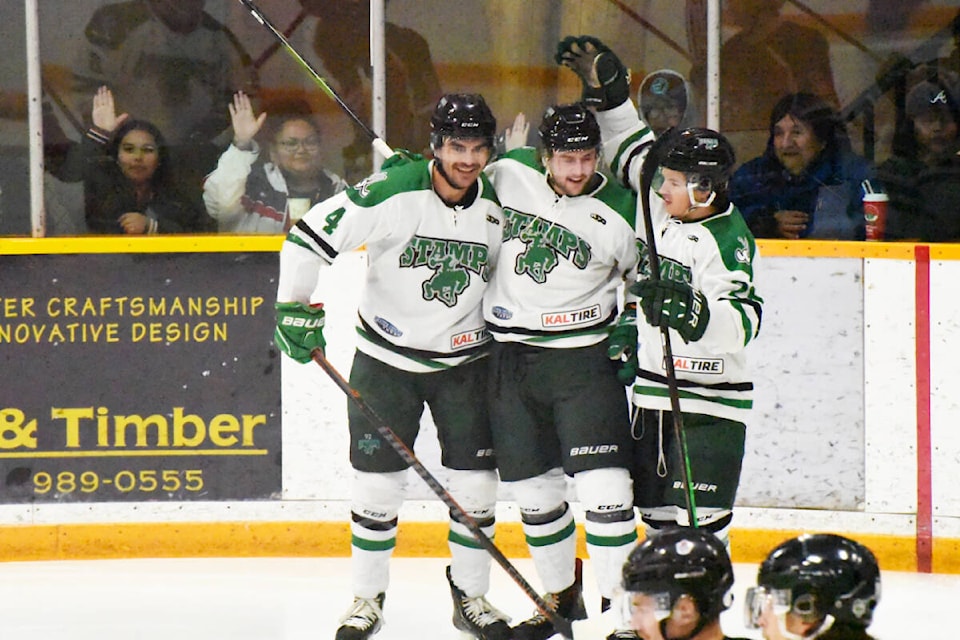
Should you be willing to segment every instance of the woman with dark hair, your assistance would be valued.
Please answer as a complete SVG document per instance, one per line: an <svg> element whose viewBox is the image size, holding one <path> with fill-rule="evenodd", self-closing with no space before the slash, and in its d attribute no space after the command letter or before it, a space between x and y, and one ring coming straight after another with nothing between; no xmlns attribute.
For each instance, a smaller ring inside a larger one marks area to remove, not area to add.
<svg viewBox="0 0 960 640"><path fill-rule="evenodd" d="M852 151L845 129L836 111L824 100L812 94L802 92L787 95L776 104L771 114L767 147L763 155L747 162L736 171L730 183L730 194L756 237L764 238L864 240L864 223L862 203L862 182L872 176L870 163Z"/></svg>
<svg viewBox="0 0 960 640"><path fill-rule="evenodd" d="M877 175L890 199L885 240L954 241L960 240L960 161L957 154L960 149L960 107L955 85L950 82L951 76L941 69L940 76L920 82L908 92L903 117L895 129L891 156L877 168Z"/></svg>
<svg viewBox="0 0 960 640"><path fill-rule="evenodd" d="M80 145L85 204L85 216L89 230L93 233L156 234L207 231L204 212L182 194L173 182L169 150L161 132L150 122L131 119L125 114L116 116L112 93L104 86L95 94L92 114L94 126L89 129Z"/></svg>
<svg viewBox="0 0 960 640"><path fill-rule="evenodd" d="M215 170L205 179L203 197L207 212L218 224L220 232L284 234L310 207L347 188L346 184L339 176L323 167L324 156L321 135L307 104L296 101L273 105L269 117L266 112L255 114L249 96L238 91L229 107L234 136L232 144L222 153Z"/></svg>

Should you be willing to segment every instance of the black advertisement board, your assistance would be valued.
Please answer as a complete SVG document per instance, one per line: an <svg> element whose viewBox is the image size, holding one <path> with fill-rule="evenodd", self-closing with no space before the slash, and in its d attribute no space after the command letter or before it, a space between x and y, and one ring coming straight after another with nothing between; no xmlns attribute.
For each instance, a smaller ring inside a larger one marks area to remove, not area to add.
<svg viewBox="0 0 960 640"><path fill-rule="evenodd" d="M272 343L277 253L123 253L113 254L0 256L0 503L280 499L281 485L280 357Z"/></svg>

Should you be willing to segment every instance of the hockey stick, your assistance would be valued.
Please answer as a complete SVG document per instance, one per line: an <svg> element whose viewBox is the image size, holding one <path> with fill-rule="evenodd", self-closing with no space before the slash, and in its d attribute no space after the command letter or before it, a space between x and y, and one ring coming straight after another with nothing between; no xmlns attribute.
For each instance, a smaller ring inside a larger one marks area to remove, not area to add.
<svg viewBox="0 0 960 640"><path fill-rule="evenodd" d="M387 424L337 370L331 364L320 349L314 349L311 355L314 362L316 362L374 426L380 435L389 443L405 462L411 466L450 511L453 518L468 528L482 546L534 603L539 611L550 620L556 630L566 638L573 640L574 636L571 622L557 613L533 588L484 532L473 518L463 510L453 497L417 458L411 448L406 445Z"/></svg>
<svg viewBox="0 0 960 640"><path fill-rule="evenodd" d="M678 445L681 470L681 478L685 488L685 503L691 527L698 528L695 499L691 481L691 473L689 456L682 419L678 387L668 326L660 328L671 408L674 435ZM658 139L649 150L641 167L640 195L650 264L650 278L656 281L660 280L660 262L657 250L650 207L650 189L653 177L659 165L660 140L670 140L670 132L666 132L663 138Z"/></svg>
<svg viewBox="0 0 960 640"><path fill-rule="evenodd" d="M336 102L344 111L361 129L370 139L375 150L385 158L392 156L394 152L385 141L381 138L360 119L329 84L300 54L290 43L284 34L277 29L264 15L252 0L238 0L253 16L259 23L269 30L285 49L318 84L325 94Z"/></svg>
<svg viewBox="0 0 960 640"><path fill-rule="evenodd" d="M278 41L271 44L253 63L253 67L259 70L281 47L282 43ZM289 38L304 20L307 14L306 10L301 10L283 33L286 38Z"/></svg>

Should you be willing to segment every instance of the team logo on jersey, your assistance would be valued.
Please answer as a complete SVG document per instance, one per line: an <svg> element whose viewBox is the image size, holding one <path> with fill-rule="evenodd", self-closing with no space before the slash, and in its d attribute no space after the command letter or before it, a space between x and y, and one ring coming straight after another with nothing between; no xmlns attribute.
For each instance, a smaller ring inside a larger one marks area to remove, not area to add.
<svg viewBox="0 0 960 640"><path fill-rule="evenodd" d="M375 318L375 322L378 327L387 334L394 337L399 337L403 335L402 331L384 318L377 316Z"/></svg>
<svg viewBox="0 0 960 640"><path fill-rule="evenodd" d="M357 445L359 450L366 455L371 456L377 452L381 446L380 438L374 438L371 434L367 433L361 440L359 440Z"/></svg>
<svg viewBox="0 0 960 640"><path fill-rule="evenodd" d="M369 187L376 183L387 179L387 174L383 172L377 172L365 178L354 186L354 188L362 198L366 198L369 194Z"/></svg>
<svg viewBox="0 0 960 640"><path fill-rule="evenodd" d="M527 274L537 283L544 283L548 274L559 264L559 258L563 257L580 270L585 269L591 258L592 254L590 245L575 234L561 225L547 221L535 216L504 208L506 223L503 238L504 242L514 239L520 239L526 246L526 250L517 256L514 271L519 275Z"/></svg>
<svg viewBox="0 0 960 640"><path fill-rule="evenodd" d="M553 312L541 314L541 323L544 328L569 327L587 324L594 323L601 319L601 310L599 305L592 305L594 306L576 310Z"/></svg>
<svg viewBox="0 0 960 640"><path fill-rule="evenodd" d="M399 263L400 268L426 267L434 270L434 275L422 283L422 295L424 300L438 300L449 307L455 306L460 295L469 287L471 280L471 273L477 274L484 281L488 281L488 249L486 245L453 240L414 236L400 256Z"/></svg>
<svg viewBox="0 0 960 640"><path fill-rule="evenodd" d="M692 284L692 272L690 268L666 256L660 256L660 278L663 280L670 280L681 283ZM651 278L651 266L649 249L645 242L639 241L638 243L639 259L638 272L642 277Z"/></svg>
<svg viewBox="0 0 960 640"><path fill-rule="evenodd" d="M485 342L489 339L489 333L485 327L456 334L451 337L451 350L457 350L472 347Z"/></svg>
<svg viewBox="0 0 960 640"><path fill-rule="evenodd" d="M692 373L720 375L724 373L724 360L721 358L692 358L674 355L674 369L678 371L683 371ZM666 369L665 363L663 366Z"/></svg>
<svg viewBox="0 0 960 640"><path fill-rule="evenodd" d="M512 318L513 312L501 306L494 306L492 309L492 313L497 319L504 320L508 320Z"/></svg>
<svg viewBox="0 0 960 640"><path fill-rule="evenodd" d="M750 260L750 248L749 243L746 237L740 236L738 239L738 247L735 251L735 257L737 261L743 264L749 264Z"/></svg>

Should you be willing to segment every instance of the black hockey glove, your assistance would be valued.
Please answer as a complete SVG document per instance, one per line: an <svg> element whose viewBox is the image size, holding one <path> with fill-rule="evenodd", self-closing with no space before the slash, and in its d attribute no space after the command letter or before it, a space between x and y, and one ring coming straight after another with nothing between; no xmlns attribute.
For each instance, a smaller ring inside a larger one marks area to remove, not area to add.
<svg viewBox="0 0 960 640"><path fill-rule="evenodd" d="M640 297L639 304L648 323L653 326L674 328L686 343L698 341L704 335L710 316L707 300L700 291L696 291L689 284L666 280L643 279L630 286L630 292Z"/></svg>
<svg viewBox="0 0 960 640"><path fill-rule="evenodd" d="M612 360L621 360L621 365L617 373L618 380L625 386L632 386L638 373L639 365L637 356L638 342L638 331L635 305L631 304L624 309L619 318L617 325L611 333L608 339L608 357Z"/></svg>
<svg viewBox="0 0 960 640"><path fill-rule="evenodd" d="M592 36L583 35L566 37L558 43L555 59L557 63L573 70L580 78L583 86L582 101L588 106L600 111L612 109L627 101L630 93L630 73L612 51L598 39Z"/></svg>

